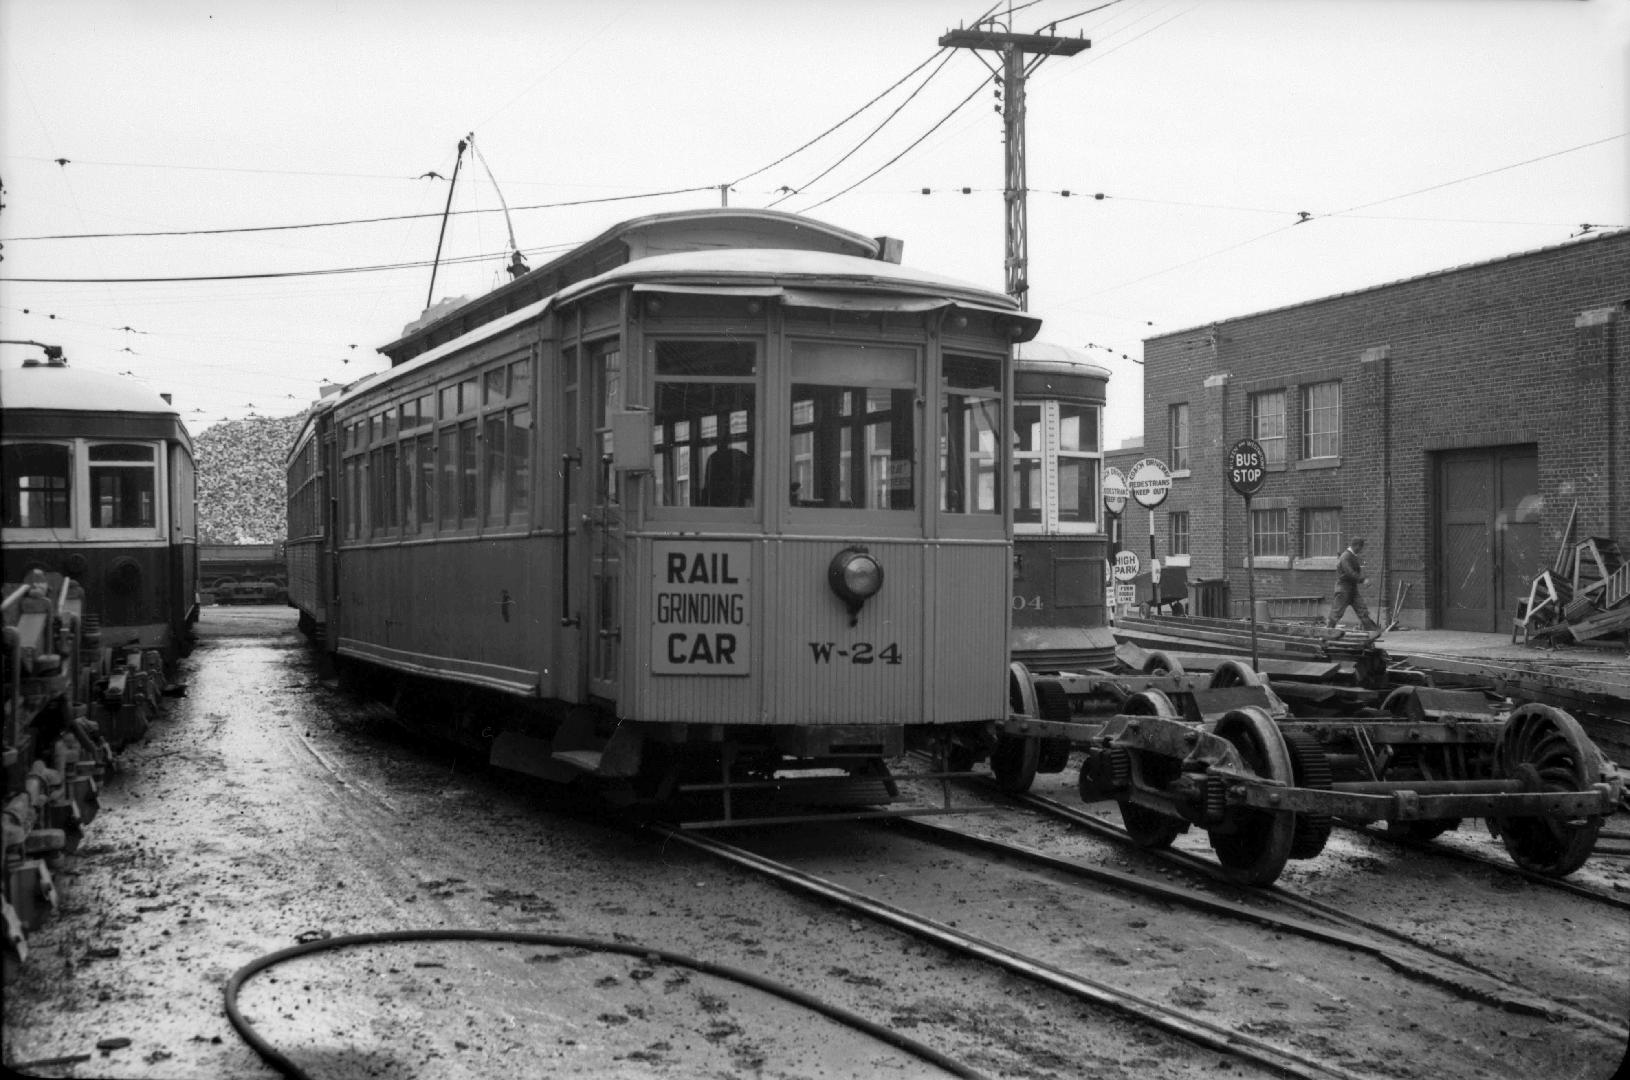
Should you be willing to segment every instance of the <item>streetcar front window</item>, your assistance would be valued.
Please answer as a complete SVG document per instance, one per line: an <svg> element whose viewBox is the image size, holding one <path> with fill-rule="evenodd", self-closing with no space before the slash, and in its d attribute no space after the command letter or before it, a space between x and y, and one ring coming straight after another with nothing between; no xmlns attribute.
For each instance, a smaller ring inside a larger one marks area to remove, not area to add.
<svg viewBox="0 0 1630 1080"><path fill-rule="evenodd" d="M1016 523L1037 524L1043 522L1044 442L1044 406L1038 403L1017 403L1014 409L1014 519Z"/></svg>
<svg viewBox="0 0 1630 1080"><path fill-rule="evenodd" d="M92 503L92 527L101 529L153 528L157 521L156 467L153 446L137 444L96 444L89 448L89 480Z"/></svg>
<svg viewBox="0 0 1630 1080"><path fill-rule="evenodd" d="M944 375L941 390L940 501L942 512L966 514L999 514L1003 511L998 473L1000 436L1002 431L1001 362L994 359L947 355L944 361Z"/></svg>
<svg viewBox="0 0 1630 1080"><path fill-rule="evenodd" d="M1101 450L1099 427L1099 406L1081 405L1061 402L1059 406L1060 422L1059 463L1059 523L1095 523L1100 502L1098 485Z"/></svg>
<svg viewBox="0 0 1630 1080"><path fill-rule="evenodd" d="M69 448L62 444L6 444L3 455L4 481L3 525L7 528L68 528L71 518L71 479L72 463Z"/></svg>
<svg viewBox="0 0 1630 1080"><path fill-rule="evenodd" d="M910 349L817 342L797 342L792 351L791 440L791 500L794 507L899 510L916 509L916 353Z"/></svg>
<svg viewBox="0 0 1630 1080"><path fill-rule="evenodd" d="M752 342L730 341L666 340L655 343L656 389L653 420L653 469L655 505L665 507L750 507L755 505L755 452L757 349Z"/></svg>

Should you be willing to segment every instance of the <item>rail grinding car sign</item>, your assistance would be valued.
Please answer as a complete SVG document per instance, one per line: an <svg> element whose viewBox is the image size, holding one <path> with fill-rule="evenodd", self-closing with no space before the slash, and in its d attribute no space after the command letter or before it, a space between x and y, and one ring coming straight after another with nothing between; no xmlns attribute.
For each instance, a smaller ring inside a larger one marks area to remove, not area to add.
<svg viewBox="0 0 1630 1080"><path fill-rule="evenodd" d="M1129 496L1126 478L1119 469L1111 467L1104 470L1102 479L1104 507L1110 515L1118 515L1123 511Z"/></svg>
<svg viewBox="0 0 1630 1080"><path fill-rule="evenodd" d="M739 542L665 541L653 544L653 629L650 667L654 674L747 676L751 673L750 630L750 546Z"/></svg>
<svg viewBox="0 0 1630 1080"><path fill-rule="evenodd" d="M1149 457L1139 460L1130 468L1127 479L1127 485L1133 498L1141 505L1152 510L1164 502L1172 485L1172 477L1165 463L1158 458Z"/></svg>
<svg viewBox="0 0 1630 1080"><path fill-rule="evenodd" d="M1237 441L1229 451L1226 466L1229 482L1237 492L1248 499L1263 486L1266 476L1266 457L1262 447L1255 440L1247 438Z"/></svg>

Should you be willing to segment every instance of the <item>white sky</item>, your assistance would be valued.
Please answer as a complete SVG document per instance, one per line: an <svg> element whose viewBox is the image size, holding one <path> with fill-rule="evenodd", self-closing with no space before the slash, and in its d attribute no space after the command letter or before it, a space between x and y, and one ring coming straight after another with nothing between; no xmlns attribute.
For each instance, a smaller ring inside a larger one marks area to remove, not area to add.
<svg viewBox="0 0 1630 1080"><path fill-rule="evenodd" d="M222 418L294 414L316 397L321 381L347 381L386 366L376 351L424 308L448 186L459 138L474 131L480 159L465 155L452 209L497 211L501 193L532 266L626 218L666 209L719 205L718 184L731 183L730 204L800 211L865 234L902 237L907 264L1003 290L1003 144L987 53L938 49L939 35L986 13L980 0L459 0L0 0L1 336L62 344L74 366L135 374L173 397L195 433ZM1630 227L1630 0L1118 0L1081 17L1104 0L1014 2L1012 29L1086 35L1093 48L1039 65L1028 84L1030 309L1045 318L1044 339L1082 347L1113 371L1107 445L1141 432L1141 341L1149 336L1565 241L1582 226ZM452 217L434 296L475 295L501 283L509 246L502 213ZM240 229L416 214L420 220L208 235L27 239L62 234ZM230 281L46 283L23 278L149 278L271 273L303 275ZM758 171L815 138L931 59L884 100L782 164ZM392 264L404 269L315 275L309 273ZM39 352L3 345L0 363Z"/></svg>

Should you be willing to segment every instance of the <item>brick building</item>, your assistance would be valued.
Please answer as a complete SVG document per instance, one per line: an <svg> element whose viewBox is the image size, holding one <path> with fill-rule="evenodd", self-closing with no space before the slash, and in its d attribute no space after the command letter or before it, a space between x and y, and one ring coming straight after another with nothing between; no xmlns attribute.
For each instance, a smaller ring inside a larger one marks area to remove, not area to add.
<svg viewBox="0 0 1630 1080"><path fill-rule="evenodd" d="M1189 565L1189 580L1227 578L1232 614L1245 615L1247 540L1255 552L1257 597L1294 611L1297 597L1328 597L1337 558L1351 536L1367 537L1365 599L1378 618L1407 590L1398 609L1402 626L1506 632L1537 571L1551 564L1576 507L1575 537L1613 537L1630 553L1630 233L1620 231L1147 339L1145 343L1145 433L1142 449L1107 453L1105 464L1127 466L1135 455L1161 457L1175 473L1170 496L1155 512L1159 556ZM1268 481L1247 507L1223 476L1224 457L1235 441L1248 436L1261 443L1271 461ZM1130 504L1124 523L1128 546L1145 553L1148 511Z"/></svg>

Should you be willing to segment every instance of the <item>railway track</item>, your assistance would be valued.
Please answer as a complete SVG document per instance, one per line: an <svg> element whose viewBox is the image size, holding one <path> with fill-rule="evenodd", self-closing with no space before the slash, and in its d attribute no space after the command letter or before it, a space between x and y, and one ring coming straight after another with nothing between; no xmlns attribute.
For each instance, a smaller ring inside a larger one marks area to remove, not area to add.
<svg viewBox="0 0 1630 1080"><path fill-rule="evenodd" d="M1024 871L1091 881L1110 890L1105 895L1130 892L1234 922L1258 926L1276 938L1290 935L1322 945L1369 956L1405 977L1458 999L1515 1014L1590 1030L1608 1043L1630 1038L1623 1018L1602 1016L1574 1004L1546 997L1405 935L1282 889L1241 890L1229 883L1229 892L1248 891L1250 903L1104 868L967 833L946 824L905 817L874 825L877 830L959 850L974 850L996 862L1019 864ZM1353 1077L1352 1055L1334 1047L1325 1055L1303 1053L1296 1044L1320 1042L1310 1031L1295 1026L1288 1036L1251 1018L1231 1024L1211 1021L1179 1001L1176 1008L1155 998L1153 984L1141 984L1137 993L1086 973L1069 960L1061 964L958 926L962 918L935 918L882 897L719 838L662 826L661 835L769 879L791 890L816 897L1075 998L1279 1074L1300 1077ZM1086 937L1118 924L1097 906L1068 901L1071 911L1095 910L1101 920L1077 925ZM1005 938L1006 924L1023 925L1028 917L1016 907L994 935ZM1210 876L1216 869L1196 859L1193 868ZM1191 948L1206 949L1208 941L1184 936ZM1236 935L1227 934L1221 948L1237 947ZM1278 910L1266 909L1259 898L1271 897ZM1182 934L1161 923L1160 933ZM1288 970L1287 985L1302 979Z"/></svg>
<svg viewBox="0 0 1630 1080"><path fill-rule="evenodd" d="M885 901L726 842L715 835L700 834L665 825L649 825L652 830L665 839L725 861L798 892L815 897L954 951L987 962L1006 972L1037 983L1095 1007L1108 1009L1211 1050L1222 1052L1276 1074L1303 1080L1362 1080L1362 1075L1275 1045L1266 1040L1205 1019L1079 973L1072 972L936 920L913 913Z"/></svg>
<svg viewBox="0 0 1630 1080"><path fill-rule="evenodd" d="M1271 927L1306 938L1344 946L1374 956L1402 975L1444 988L1460 996L1517 1013L1576 1020L1616 1036L1630 1038L1630 1029L1622 1019L1606 1016L1538 994L1480 966L1401 931L1279 885L1244 888L1233 883L1209 860L1172 849L1137 849L1146 856L1200 876L1231 893L1265 898L1306 918L1287 917L1247 904L1117 871L1100 868L920 822L909 822L909 827L955 835L955 842L1042 864L1080 876ZM1052 799L1029 794L1012 797L1016 802L1130 847L1133 843L1124 830Z"/></svg>

